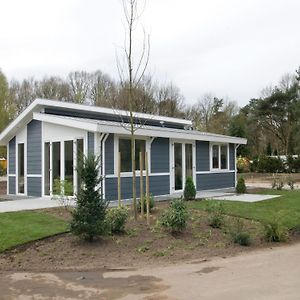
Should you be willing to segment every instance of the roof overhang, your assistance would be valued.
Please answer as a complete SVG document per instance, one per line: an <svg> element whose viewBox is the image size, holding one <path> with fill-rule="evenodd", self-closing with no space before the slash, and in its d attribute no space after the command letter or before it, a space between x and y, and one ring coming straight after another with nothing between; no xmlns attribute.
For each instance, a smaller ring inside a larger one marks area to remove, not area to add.
<svg viewBox="0 0 300 300"><path fill-rule="evenodd" d="M171 128L158 127L143 125L135 127L135 135L139 136L160 137L177 139L188 140L194 140L216 142L223 143L246 144L247 140L243 138L234 137L222 135L206 133L192 130L171 129ZM33 113L33 119L48 123L80 129L87 130L93 132L110 133L126 135L130 135L130 129L128 124L123 124L115 122L111 122L101 121L89 119L85 119L70 117L66 117L51 115L40 113Z"/></svg>
<svg viewBox="0 0 300 300"><path fill-rule="evenodd" d="M36 99L14 120L4 129L0 135L0 145L6 145L18 132L22 128L28 124L33 118L33 114L37 112L41 112L44 108L48 107L52 107L64 109L71 109L89 112L102 113L110 115L128 116L128 111L107 108L78 104L70 102L65 102L53 100L45 99ZM134 117L140 119L149 120L153 120L178 124L190 126L192 125L192 121L177 118L158 116L142 113L134 113Z"/></svg>

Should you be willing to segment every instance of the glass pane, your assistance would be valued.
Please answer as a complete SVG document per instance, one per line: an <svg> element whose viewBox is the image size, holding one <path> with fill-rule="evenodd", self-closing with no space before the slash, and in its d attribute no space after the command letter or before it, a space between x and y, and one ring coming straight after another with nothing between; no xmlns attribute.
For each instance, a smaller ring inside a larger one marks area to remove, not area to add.
<svg viewBox="0 0 300 300"><path fill-rule="evenodd" d="M119 139L119 152L121 152L121 172L128 172L132 171L131 150L131 141L128 139Z"/></svg>
<svg viewBox="0 0 300 300"><path fill-rule="evenodd" d="M215 168L219 168L219 146L217 145L213 145L212 152L213 152L212 157L213 155L212 160L213 160L212 163L213 164L212 167Z"/></svg>
<svg viewBox="0 0 300 300"><path fill-rule="evenodd" d="M24 144L22 143L23 144L18 144L18 192L23 194L24 192Z"/></svg>
<svg viewBox="0 0 300 300"><path fill-rule="evenodd" d="M185 144L185 148L186 162L186 177L191 177L193 176L192 167L192 144Z"/></svg>
<svg viewBox="0 0 300 300"><path fill-rule="evenodd" d="M227 166L227 146L225 145L221 145L221 169L225 169L229 168Z"/></svg>
<svg viewBox="0 0 300 300"><path fill-rule="evenodd" d="M50 195L50 143L48 142L46 142L44 148L44 194L46 195Z"/></svg>
<svg viewBox="0 0 300 300"><path fill-rule="evenodd" d="M64 144L64 149L65 169L65 181L68 182L65 186L65 194L69 196L72 195L73 195L73 142L72 140L70 141L65 141Z"/></svg>
<svg viewBox="0 0 300 300"><path fill-rule="evenodd" d="M183 187L182 182L182 144L178 143L174 143L174 155L175 161L174 159L175 165L175 190L182 190Z"/></svg>
<svg viewBox="0 0 300 300"><path fill-rule="evenodd" d="M145 170L145 147L146 143L145 140L136 140L135 143L135 154L136 166L136 170L140 170L140 152L142 152L143 162L143 170Z"/></svg>
<svg viewBox="0 0 300 300"><path fill-rule="evenodd" d="M54 189L55 185L56 187L60 186L59 183L61 179L60 170L61 165L60 148L60 142L53 142L52 147L52 178L53 194L56 194L60 191L55 191Z"/></svg>
<svg viewBox="0 0 300 300"><path fill-rule="evenodd" d="M77 151L77 168L81 165L83 161L84 143L83 139L77 139L76 143ZM79 191L82 183L81 177L78 174L77 179L77 192Z"/></svg>

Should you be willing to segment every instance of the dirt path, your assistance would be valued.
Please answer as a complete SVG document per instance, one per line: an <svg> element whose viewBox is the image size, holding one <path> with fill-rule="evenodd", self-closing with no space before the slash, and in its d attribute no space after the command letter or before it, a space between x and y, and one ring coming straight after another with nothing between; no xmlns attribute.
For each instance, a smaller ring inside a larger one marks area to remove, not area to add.
<svg viewBox="0 0 300 300"><path fill-rule="evenodd" d="M0 272L0 299L111 299L144 299L148 300L183 299L228 299L232 300L237 299L273 299L299 299L300 289L300 244L264 250L229 258L217 258L207 261L201 260L164 267L153 267L140 270L128 269L122 269L76 272L37 273L31 272Z"/></svg>

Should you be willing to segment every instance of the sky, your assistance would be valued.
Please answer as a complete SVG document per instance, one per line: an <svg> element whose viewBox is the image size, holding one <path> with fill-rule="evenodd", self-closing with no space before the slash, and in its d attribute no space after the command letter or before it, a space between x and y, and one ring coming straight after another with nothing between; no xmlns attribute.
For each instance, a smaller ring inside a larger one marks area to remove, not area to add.
<svg viewBox="0 0 300 300"><path fill-rule="evenodd" d="M226 98L237 102L240 107L246 105L251 98L258 97L264 87L277 83L284 74L294 72L300 65L300 0L148 0L134 36L135 48L138 54L143 38L142 27L150 37L150 59L147 71L159 82L166 84L171 82L178 86L189 104L196 102L203 94L211 93L221 98ZM40 79L45 76L58 75L64 77L71 71L80 70L91 71L100 70L109 74L114 78L118 79L116 56L122 57L124 41L124 16L121 0L0 0L1 13L0 24L0 68L9 80L14 79L21 80L28 77Z"/></svg>

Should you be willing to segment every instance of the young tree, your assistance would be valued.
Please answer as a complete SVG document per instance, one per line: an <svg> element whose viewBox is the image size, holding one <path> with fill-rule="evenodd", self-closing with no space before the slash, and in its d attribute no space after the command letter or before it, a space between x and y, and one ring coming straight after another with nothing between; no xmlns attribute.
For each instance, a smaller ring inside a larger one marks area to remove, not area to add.
<svg viewBox="0 0 300 300"><path fill-rule="evenodd" d="M102 179L99 175L100 163L100 158L90 154L82 160L82 162L78 167L78 175L82 181L82 187L77 196L77 205L72 215L73 217L71 223L71 232L90 242L92 242L95 236L98 236L107 232L107 228L105 220L107 205L108 207L108 202L103 199L100 189L100 184Z"/></svg>
<svg viewBox="0 0 300 300"><path fill-rule="evenodd" d="M144 37L141 52L138 54L134 46L134 33L137 29L138 25L143 9L140 9L139 2L138 0L123 0L123 7L126 23L126 34L124 50L125 58L125 62L123 66L117 56L117 65L122 87L127 90L127 94L129 113L129 129L131 137L131 150L132 172L132 192L134 215L136 221L137 217L136 183L136 168L135 145L135 133L139 126L134 115L134 92L144 77L148 65L150 49L149 36L146 36L145 32L143 29Z"/></svg>

